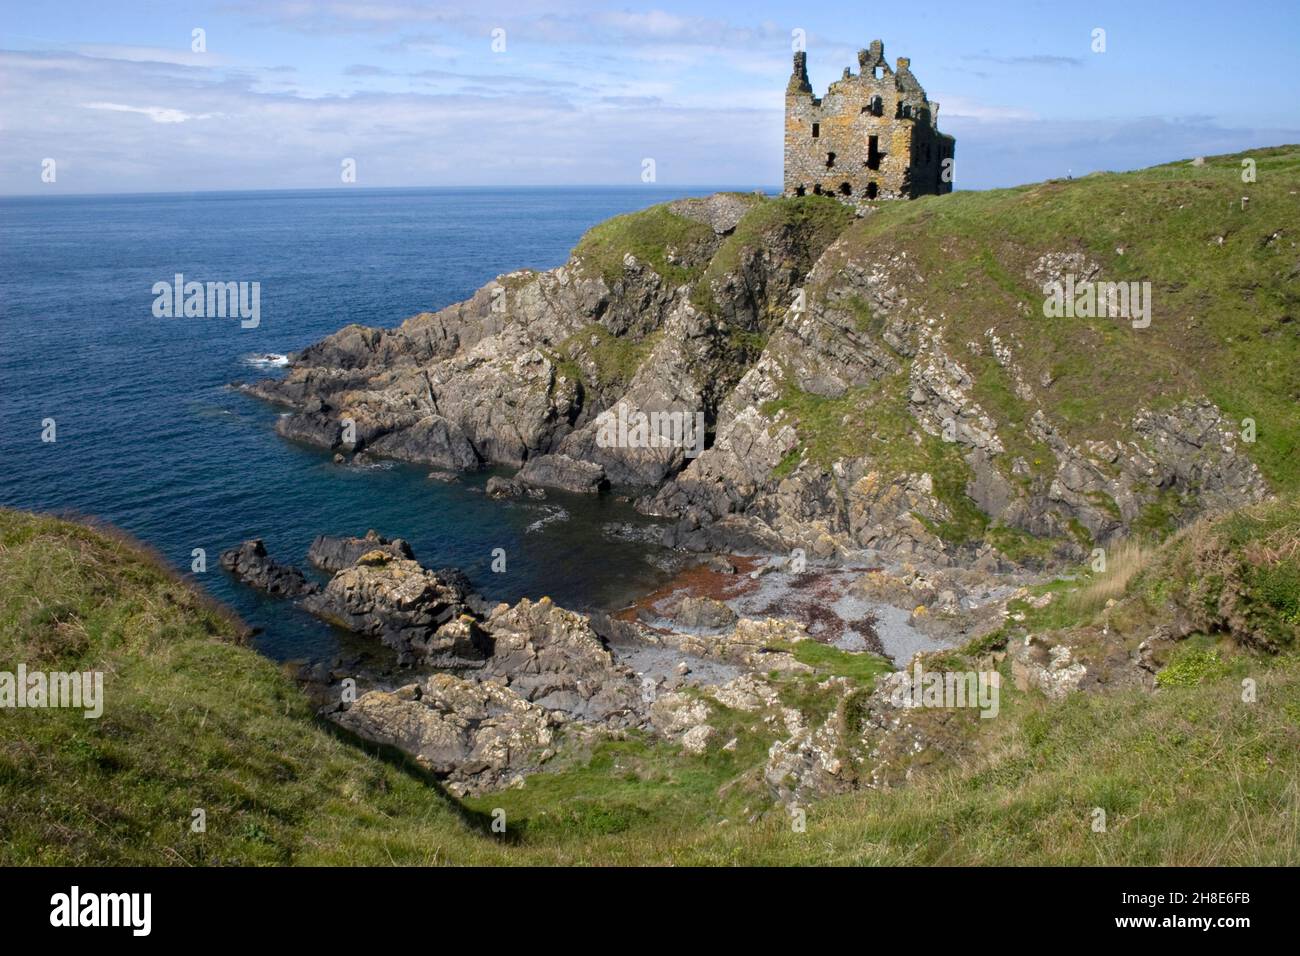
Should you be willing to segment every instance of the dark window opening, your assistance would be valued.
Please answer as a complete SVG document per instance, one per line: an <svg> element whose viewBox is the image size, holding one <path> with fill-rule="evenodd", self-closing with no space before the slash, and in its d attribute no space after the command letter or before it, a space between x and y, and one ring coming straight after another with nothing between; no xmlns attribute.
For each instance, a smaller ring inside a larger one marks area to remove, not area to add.
<svg viewBox="0 0 1300 956"><path fill-rule="evenodd" d="M875 199L878 195L878 186L876 182L873 181L868 183L866 190L866 195L868 199Z"/></svg>
<svg viewBox="0 0 1300 956"><path fill-rule="evenodd" d="M814 195L822 195L823 191L820 184L815 184L814 189Z"/></svg>
<svg viewBox="0 0 1300 956"><path fill-rule="evenodd" d="M840 195L849 196L852 192L851 185L848 181L840 183L839 189Z"/></svg>
<svg viewBox="0 0 1300 956"><path fill-rule="evenodd" d="M796 188L796 196L802 197L806 195L806 186L801 185Z"/></svg>
<svg viewBox="0 0 1300 956"><path fill-rule="evenodd" d="M818 138L820 134L820 125L817 121L812 124L812 134L811 134L813 138Z"/></svg>
<svg viewBox="0 0 1300 956"><path fill-rule="evenodd" d="M867 168L873 170L878 170L880 167L881 159L886 155L879 150L879 136L873 135L868 137L868 147L866 163Z"/></svg>
<svg viewBox="0 0 1300 956"><path fill-rule="evenodd" d="M833 152L828 152L827 157L825 165L827 169L833 168L835 164L836 154Z"/></svg>

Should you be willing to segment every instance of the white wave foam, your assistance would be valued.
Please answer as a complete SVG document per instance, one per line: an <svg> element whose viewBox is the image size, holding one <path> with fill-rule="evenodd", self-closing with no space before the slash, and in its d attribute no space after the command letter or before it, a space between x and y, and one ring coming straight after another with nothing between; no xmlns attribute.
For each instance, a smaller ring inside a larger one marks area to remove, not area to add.
<svg viewBox="0 0 1300 956"><path fill-rule="evenodd" d="M289 363L289 356L277 353L259 353L243 357L243 361L246 365L265 368L270 367L286 367Z"/></svg>

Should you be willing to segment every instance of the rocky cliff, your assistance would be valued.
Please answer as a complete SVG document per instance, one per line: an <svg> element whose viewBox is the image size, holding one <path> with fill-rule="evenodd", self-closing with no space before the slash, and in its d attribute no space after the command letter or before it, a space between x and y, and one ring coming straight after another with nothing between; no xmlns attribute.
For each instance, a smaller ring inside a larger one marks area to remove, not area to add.
<svg viewBox="0 0 1300 956"><path fill-rule="evenodd" d="M247 386L254 394L288 406L281 434L346 454L366 453L457 469L520 465L545 482L594 491L607 482L636 488L641 511L675 519L668 543L693 549L804 550L829 557L863 549L921 554L942 563L961 553L1016 560L1075 555L1132 533L1164 533L1207 510L1249 504L1293 483L1300 348L1293 318L1300 270L1296 163L1284 152L1260 151L1258 161L1278 166L1253 186L1249 209L1240 207L1237 157L992 192L933 197L855 215L825 197L775 199L727 193L652 207L593 227L562 268L502 275L466 301L383 330L349 326L296 356L286 377ZM680 441L607 440L601 413L702 415L705 450L697 455ZM1093 316L1081 300L1070 316L1047 317L1053 287L1082 291L1105 281L1133 288L1134 302Z"/></svg>

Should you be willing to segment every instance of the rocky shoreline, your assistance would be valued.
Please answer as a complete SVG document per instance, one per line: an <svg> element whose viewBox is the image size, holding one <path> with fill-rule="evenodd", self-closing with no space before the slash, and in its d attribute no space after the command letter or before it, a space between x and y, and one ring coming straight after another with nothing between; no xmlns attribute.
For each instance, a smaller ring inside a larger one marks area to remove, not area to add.
<svg viewBox="0 0 1300 956"><path fill-rule="evenodd" d="M558 489L590 495L611 487L627 488L640 512L667 520L666 545L702 552L780 553L851 559L865 549L946 566L956 562L1007 569L1025 557L1007 546L1028 536L1045 542L1036 559L1080 559L1091 546L1123 538L1158 513L1187 521L1198 513L1266 498L1268 485L1242 448L1237 426L1204 396L1132 411L1131 418L1090 435L1050 417L1042 407L1055 382L1050 372L1033 380L1018 363L1018 343L989 329L981 340L959 341L921 304L930 279L905 255L848 242L856 227L843 209L719 193L613 220L594 229L562 268L505 274L464 301L386 329L349 326L293 356L285 375L241 386L250 394L288 408L276 426L282 436L348 457L383 457L426 464L449 473L490 466L516 469L514 477L494 481L489 493L506 497ZM603 428L615 410L624 415L700 415L706 438L698 455L681 442L611 441ZM1097 276L1100 267L1081 253L1055 250L1025 260L1023 281L1032 288L1070 274ZM681 233L647 256L607 249L602 231L622 221L625 229ZM978 401L980 366L1015 384L1004 403L1024 420L997 413ZM961 522L983 528L991 516L1002 534L981 539Z"/></svg>
<svg viewBox="0 0 1300 956"><path fill-rule="evenodd" d="M460 796L520 785L562 753L582 752L601 739L639 733L680 746L685 756L736 743L720 739L710 719L720 707L761 716L793 736L807 733L811 713L781 702L780 679L810 676L815 669L799 659L799 645L811 642L877 662L881 671L905 665L915 654L940 651L966 635L943 622L960 610L969 629L983 608L986 626L1003 620L1010 585L956 592L909 566L855 568L832 563L794 569L782 557L696 556L666 585L616 613L578 613L555 605L549 598L491 605L456 568L429 569L420 564L407 542L370 532L360 537L321 535L312 542L307 560L329 578L322 587L296 567L277 562L258 538L222 553L222 565L244 584L297 604L303 611L389 649L383 663L340 660L289 665L324 717L364 741L400 749ZM831 681L816 685L831 704L851 691L852 683ZM789 776L788 757L781 756L781 780ZM809 619L803 612L815 604L824 612ZM782 787L772 783L771 796L781 797Z"/></svg>

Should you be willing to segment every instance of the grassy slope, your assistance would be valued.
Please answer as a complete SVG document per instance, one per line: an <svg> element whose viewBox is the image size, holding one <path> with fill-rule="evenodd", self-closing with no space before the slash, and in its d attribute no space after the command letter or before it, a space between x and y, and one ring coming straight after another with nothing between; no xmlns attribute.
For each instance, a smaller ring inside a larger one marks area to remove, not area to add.
<svg viewBox="0 0 1300 956"><path fill-rule="evenodd" d="M778 812L745 822L764 803L751 769L762 760L767 740L740 714L723 714L743 743L734 753L682 758L672 747L633 740L603 744L593 756L515 790L456 803L418 773L354 749L313 719L302 696L274 666L235 642L236 627L132 545L67 522L4 511L0 521L0 667L99 668L106 671L106 712L97 722L59 710L7 710L0 721L0 863L565 863L898 862L1206 863L1297 862L1297 762L1300 756L1300 668L1292 657L1242 660L1192 686L1047 703L1036 696L1004 692L1003 718L988 722L988 747L964 766L932 774L903 791L834 797L809 808L806 833L794 833ZM1259 704L1242 705L1237 687L1243 667L1259 680ZM504 807L511 828L504 838L489 833L490 812ZM190 810L207 809L207 833L189 833ZM1108 809L1108 834L1089 829L1095 806Z"/></svg>

